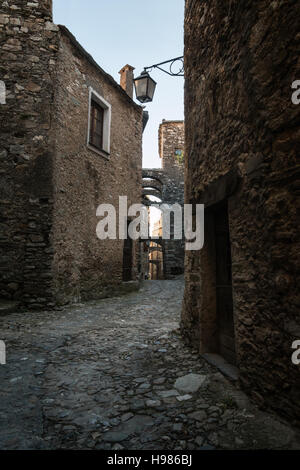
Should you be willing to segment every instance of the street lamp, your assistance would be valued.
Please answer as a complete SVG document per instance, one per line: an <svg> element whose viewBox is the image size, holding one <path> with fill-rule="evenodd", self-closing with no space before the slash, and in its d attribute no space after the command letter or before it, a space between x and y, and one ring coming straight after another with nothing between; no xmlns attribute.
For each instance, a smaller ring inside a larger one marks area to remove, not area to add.
<svg viewBox="0 0 300 470"><path fill-rule="evenodd" d="M142 103L152 102L157 83L151 78L148 72L152 70L153 68L157 68L171 76L184 76L184 65L183 56L182 56L153 65L149 67L145 67L144 70L139 77L135 78L134 80L136 95L137 99ZM166 64L170 64L169 71L161 67L161 66ZM179 64L179 68L176 72L174 69L174 64Z"/></svg>
<svg viewBox="0 0 300 470"><path fill-rule="evenodd" d="M142 103L152 102L154 94L156 86L156 82L150 77L149 73L145 69L141 74L140 76L134 79L135 88L136 94L137 99Z"/></svg>

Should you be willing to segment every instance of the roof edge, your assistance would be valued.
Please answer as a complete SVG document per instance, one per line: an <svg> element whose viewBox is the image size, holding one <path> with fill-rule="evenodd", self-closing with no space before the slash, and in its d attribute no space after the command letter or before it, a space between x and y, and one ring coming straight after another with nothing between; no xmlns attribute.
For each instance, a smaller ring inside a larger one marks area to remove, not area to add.
<svg viewBox="0 0 300 470"><path fill-rule="evenodd" d="M159 124L161 125L171 123L180 123L184 124L184 120L164 120Z"/></svg>
<svg viewBox="0 0 300 470"><path fill-rule="evenodd" d="M60 30L70 41L75 48L83 55L86 60L100 72L104 79L120 92L120 93L127 101L130 104L141 111L144 109L139 105L133 101L125 91L114 79L111 75L104 71L94 59L81 45L76 39L74 35L70 32L66 26L62 25L58 25Z"/></svg>

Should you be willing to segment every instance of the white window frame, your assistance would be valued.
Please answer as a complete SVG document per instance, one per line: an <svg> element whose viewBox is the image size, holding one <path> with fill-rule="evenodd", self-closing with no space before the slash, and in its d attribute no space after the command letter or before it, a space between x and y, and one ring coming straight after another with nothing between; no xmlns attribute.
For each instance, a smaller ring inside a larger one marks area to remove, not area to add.
<svg viewBox="0 0 300 470"><path fill-rule="evenodd" d="M92 151L102 156L108 160L110 156L110 142L111 120L111 105L91 87L89 87L89 96L88 119L88 126L87 143L87 147ZM104 111L103 118L103 150L98 149L90 144L90 129L91 125L90 121L91 117L91 104L92 100L99 104Z"/></svg>

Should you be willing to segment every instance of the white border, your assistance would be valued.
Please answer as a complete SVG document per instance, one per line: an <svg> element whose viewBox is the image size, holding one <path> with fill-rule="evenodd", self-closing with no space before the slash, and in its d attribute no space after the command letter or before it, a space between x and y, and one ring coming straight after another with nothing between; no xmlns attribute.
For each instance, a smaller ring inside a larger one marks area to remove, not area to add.
<svg viewBox="0 0 300 470"><path fill-rule="evenodd" d="M87 147L92 151L102 156L108 160L110 156L110 142L111 120L111 105L91 87L89 87L89 95L88 118L88 124L87 143ZM103 128L103 152L95 147L89 144L90 134L90 120L91 104L92 98L104 109Z"/></svg>

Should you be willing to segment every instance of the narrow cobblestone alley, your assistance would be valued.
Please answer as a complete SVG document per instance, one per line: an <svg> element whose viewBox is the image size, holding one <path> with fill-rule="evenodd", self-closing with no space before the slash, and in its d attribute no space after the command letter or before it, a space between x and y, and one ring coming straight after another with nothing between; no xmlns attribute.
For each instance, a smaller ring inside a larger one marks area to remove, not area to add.
<svg viewBox="0 0 300 470"><path fill-rule="evenodd" d="M298 448L296 432L275 416L261 412L227 379L183 343L180 337L179 324L183 286L182 278L172 281L147 281L140 292L121 297L67 307L61 311L33 313L16 313L1 317L1 336L7 345L7 364L0 367L1 392L0 413L0 449L135 449L179 449Z"/></svg>

